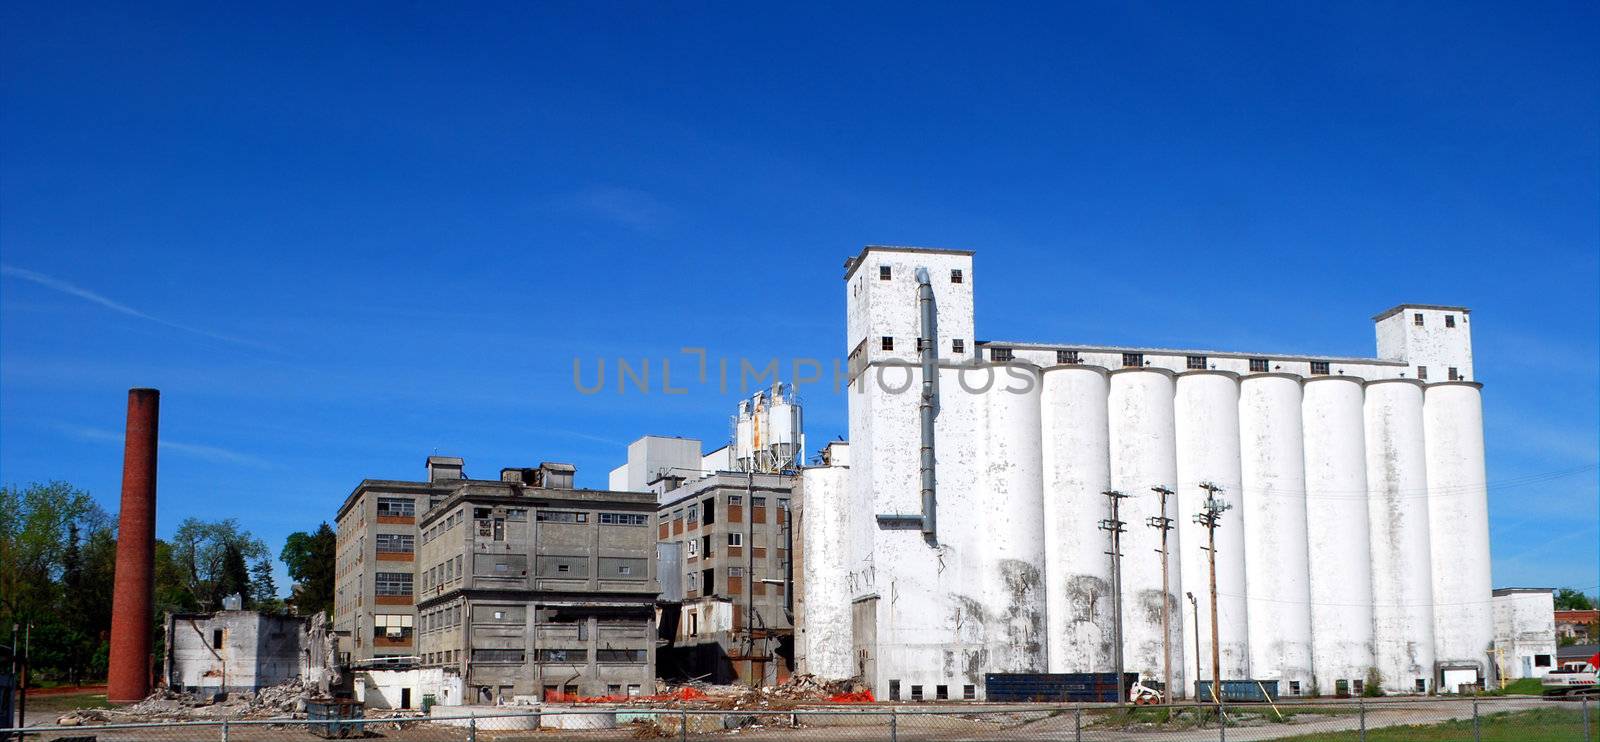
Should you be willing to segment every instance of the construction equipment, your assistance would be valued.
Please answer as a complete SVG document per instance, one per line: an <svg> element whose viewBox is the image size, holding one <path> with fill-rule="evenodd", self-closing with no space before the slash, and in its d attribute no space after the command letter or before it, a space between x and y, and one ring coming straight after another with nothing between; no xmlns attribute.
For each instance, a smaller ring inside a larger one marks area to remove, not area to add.
<svg viewBox="0 0 1600 742"><path fill-rule="evenodd" d="M1600 695L1600 665L1600 653L1596 653L1586 661L1570 661L1549 672L1541 681L1546 697L1578 695Z"/></svg>

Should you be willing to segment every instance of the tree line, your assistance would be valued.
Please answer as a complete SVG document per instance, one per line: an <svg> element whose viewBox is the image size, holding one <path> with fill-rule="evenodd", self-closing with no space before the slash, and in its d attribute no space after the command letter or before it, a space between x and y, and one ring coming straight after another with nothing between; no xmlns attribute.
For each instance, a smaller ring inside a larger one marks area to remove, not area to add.
<svg viewBox="0 0 1600 742"><path fill-rule="evenodd" d="M85 492L63 481L0 488L0 631L0 643L9 644L12 625L19 626L17 644L24 640L20 627L31 627L30 674L34 679L77 683L104 678L107 666L116 552L116 521ZM269 547L233 519L210 521L192 517L184 520L168 539L157 539L155 551L154 621L151 629L158 659L163 654L164 634L161 622L165 613L220 611L225 596L240 594L245 609L306 615L332 612L336 536L325 522L313 531L291 533L279 555L294 582L288 599L279 598Z"/></svg>

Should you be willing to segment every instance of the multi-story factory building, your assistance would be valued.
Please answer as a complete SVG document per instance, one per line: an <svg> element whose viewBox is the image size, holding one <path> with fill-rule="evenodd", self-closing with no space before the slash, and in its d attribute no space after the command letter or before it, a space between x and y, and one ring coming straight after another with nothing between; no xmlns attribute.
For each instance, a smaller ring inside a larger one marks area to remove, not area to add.
<svg viewBox="0 0 1600 742"><path fill-rule="evenodd" d="M468 703L510 701L514 696L561 697L652 693L656 637L655 498L648 494L574 488L572 466L546 463L531 469L503 469L499 480L465 479L460 459L431 458L427 483L363 482L341 510L340 549L341 580L353 596L338 596L335 625L349 627L353 655L366 643L369 655L459 676ZM388 512L404 507L392 501L408 491L415 497L407 523L377 521L383 526L409 526L409 560L374 560L357 557L363 537L364 520L347 514L382 492ZM366 609L360 590L375 584L377 609ZM403 598L406 612L383 613ZM347 518L352 537L344 536ZM352 576L342 575L348 561Z"/></svg>
<svg viewBox="0 0 1600 742"><path fill-rule="evenodd" d="M1122 652L1127 670L1159 682L1170 673L1176 696L1213 672L1205 530L1195 520L1212 492L1227 506L1216 534L1219 675L1278 680L1285 695L1355 691L1375 676L1388 692L1449 691L1493 677L1493 632L1480 386L1474 376L1467 309L1404 304L1376 316L1377 358L1361 358L978 340L974 320L975 271L971 251L868 246L846 266L850 463L841 496L848 523L833 551L806 546L807 557L841 553L835 570L844 575L853 647L845 674L861 674L881 697L982 697L986 672L1109 671L1115 658L1111 560L1102 521L1111 518L1109 491L1120 492ZM1169 521L1165 588L1160 554L1162 517ZM817 508L818 488L806 487L807 511ZM808 612L828 596L808 589Z"/></svg>

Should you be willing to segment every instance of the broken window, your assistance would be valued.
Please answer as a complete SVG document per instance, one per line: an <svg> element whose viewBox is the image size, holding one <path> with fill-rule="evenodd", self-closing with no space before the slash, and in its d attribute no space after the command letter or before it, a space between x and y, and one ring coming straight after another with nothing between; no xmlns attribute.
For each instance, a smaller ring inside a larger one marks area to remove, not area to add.
<svg viewBox="0 0 1600 742"><path fill-rule="evenodd" d="M951 283L958 284L963 283L964 279L963 271L960 269L952 269L951 274Z"/></svg>
<svg viewBox="0 0 1600 742"><path fill-rule="evenodd" d="M1014 357L1013 350L1009 348L990 348L990 360L993 362L1007 362L1012 361Z"/></svg>
<svg viewBox="0 0 1600 742"><path fill-rule="evenodd" d="M1081 362L1079 351L1067 350L1057 350L1056 355L1058 364L1077 364Z"/></svg>
<svg viewBox="0 0 1600 742"><path fill-rule="evenodd" d="M598 649L596 653L596 662L609 663L643 663L646 659L646 649Z"/></svg>
<svg viewBox="0 0 1600 742"><path fill-rule="evenodd" d="M1144 364L1143 353L1122 353L1122 367L1142 367Z"/></svg>
<svg viewBox="0 0 1600 742"><path fill-rule="evenodd" d="M1263 373L1269 371L1269 363L1267 358L1251 358L1249 361L1249 371L1253 373Z"/></svg>

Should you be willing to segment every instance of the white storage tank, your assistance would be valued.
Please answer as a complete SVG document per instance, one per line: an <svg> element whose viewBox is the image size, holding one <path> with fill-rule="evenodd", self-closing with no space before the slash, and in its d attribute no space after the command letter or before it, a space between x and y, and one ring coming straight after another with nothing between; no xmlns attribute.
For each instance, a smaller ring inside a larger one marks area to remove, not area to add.
<svg viewBox="0 0 1600 742"><path fill-rule="evenodd" d="M1457 381L1429 384L1425 390L1424 413L1429 525L1432 572L1436 662L1446 682L1440 691L1456 693L1460 682L1488 682L1494 633L1485 464L1480 387L1478 383ZM1467 670L1475 668L1477 677L1469 680Z"/></svg>
<svg viewBox="0 0 1600 742"><path fill-rule="evenodd" d="M1331 694L1342 679L1352 691L1360 680L1364 683L1372 666L1373 615L1365 453L1364 392L1362 380L1343 376L1319 376L1304 381L1303 406L1307 520L1309 548L1313 673L1318 691Z"/></svg>
<svg viewBox="0 0 1600 742"><path fill-rule="evenodd" d="M1311 619L1300 377L1278 373L1262 373L1243 377L1240 388L1240 429L1243 514L1248 585L1251 673L1256 678L1281 680L1280 692L1286 695L1310 694L1311 688Z"/></svg>
<svg viewBox="0 0 1600 742"><path fill-rule="evenodd" d="M1110 489L1107 414L1108 377L1106 369L1098 366L1062 365L1044 370L1041 398L1042 450L1049 672L1112 672L1114 635L1107 536L1098 524L1110 514L1103 491Z"/></svg>
<svg viewBox="0 0 1600 742"><path fill-rule="evenodd" d="M847 490L849 466L821 466L802 469L799 498L802 516L798 535L805 556L799 562L804 588L803 601L798 607L803 629L796 638L797 661L804 663L802 671L824 679L846 679L856 674L851 655L851 597L848 582L848 525L851 514Z"/></svg>
<svg viewBox="0 0 1600 742"><path fill-rule="evenodd" d="M983 424L978 437L980 455L977 499L972 508L956 512L980 524L982 602L988 672L1038 673L1047 670L1044 530L1040 396L1042 383L1038 369L1017 361L997 368L996 380L983 395Z"/></svg>
<svg viewBox="0 0 1600 742"><path fill-rule="evenodd" d="M1108 402L1111 487L1129 496L1122 501L1120 519L1126 523L1122 541L1122 618L1125 672L1136 672L1146 679L1160 680L1164 673L1164 644L1161 632L1163 596L1169 613L1169 632L1166 646L1170 646L1174 686L1186 687L1181 594L1182 543L1175 532L1169 543L1169 590L1163 595L1158 531L1146 525L1148 519L1161 514L1152 486L1175 489L1177 481L1174 418L1174 374L1164 369L1128 368L1111 371ZM1169 498L1166 517L1179 518L1176 498Z"/></svg>
<svg viewBox="0 0 1600 742"><path fill-rule="evenodd" d="M1223 679L1250 678L1244 530L1242 526L1238 375L1225 371L1197 370L1180 373L1176 381L1175 420L1178 488L1177 526L1183 546L1182 590L1196 599L1184 613L1184 633L1191 648L1198 638L1199 656L1189 658L1186 665L1192 677L1207 681L1212 677L1209 572L1206 529L1193 521L1194 515L1201 512L1209 495L1200 485L1210 483L1222 488L1216 497L1233 505L1216 531L1217 557L1218 664Z"/></svg>
<svg viewBox="0 0 1600 742"><path fill-rule="evenodd" d="M1386 692L1431 691L1435 655L1430 535L1422 383L1411 378L1368 381L1364 409L1368 487L1371 495L1368 504L1374 609L1374 662Z"/></svg>

